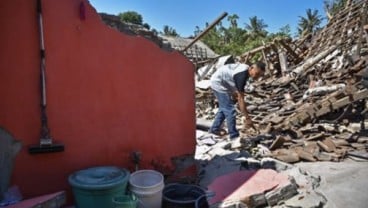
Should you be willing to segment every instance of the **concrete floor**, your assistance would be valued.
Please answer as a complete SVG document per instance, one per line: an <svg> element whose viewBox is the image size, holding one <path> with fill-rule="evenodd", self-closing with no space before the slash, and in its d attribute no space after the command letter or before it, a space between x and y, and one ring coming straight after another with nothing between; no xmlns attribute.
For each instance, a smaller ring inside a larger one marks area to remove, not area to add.
<svg viewBox="0 0 368 208"><path fill-rule="evenodd" d="M325 207L330 208L368 208L368 161L360 162L349 159L342 162L324 162L302 163L295 164L299 167L309 172L313 175L317 175L321 176L321 182L320 187L318 187L316 191L322 193L328 200Z"/></svg>

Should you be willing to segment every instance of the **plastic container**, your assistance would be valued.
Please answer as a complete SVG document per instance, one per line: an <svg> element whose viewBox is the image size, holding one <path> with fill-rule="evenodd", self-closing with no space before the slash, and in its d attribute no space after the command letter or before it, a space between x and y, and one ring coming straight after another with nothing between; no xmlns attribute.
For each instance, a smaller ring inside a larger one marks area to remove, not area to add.
<svg viewBox="0 0 368 208"><path fill-rule="evenodd" d="M162 202L162 191L164 187L164 179L162 174L156 171L152 170L140 170L131 174L129 181L130 186L130 190L133 194L137 196L138 200L138 208L161 208Z"/></svg>
<svg viewBox="0 0 368 208"><path fill-rule="evenodd" d="M136 196L134 195L124 195L122 196L117 196L113 198L113 200L114 208L135 208L137 207L137 203L138 201Z"/></svg>
<svg viewBox="0 0 368 208"><path fill-rule="evenodd" d="M202 188L198 186L189 184L184 184L174 183L172 184L167 184L164 189L163 192L163 207L168 208L192 208L196 207L201 208L208 207L208 204L206 199L207 195L211 195L208 193Z"/></svg>
<svg viewBox="0 0 368 208"><path fill-rule="evenodd" d="M72 186L73 192L75 199L76 204L78 208L114 208L113 198L117 196L122 196L125 194L130 174L126 169L124 169L112 166L100 166L78 171L70 175L68 179L71 186Z"/></svg>

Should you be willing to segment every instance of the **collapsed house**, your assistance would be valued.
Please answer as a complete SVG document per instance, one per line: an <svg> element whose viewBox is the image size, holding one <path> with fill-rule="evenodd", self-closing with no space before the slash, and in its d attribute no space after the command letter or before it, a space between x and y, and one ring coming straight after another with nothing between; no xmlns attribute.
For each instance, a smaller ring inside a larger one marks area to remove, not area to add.
<svg viewBox="0 0 368 208"><path fill-rule="evenodd" d="M367 7L367 1L353 1L350 5L339 13L317 34L313 36L309 35L301 40L294 41L282 39L277 39L269 44L244 53L241 57L241 62L248 63L250 58L257 52L262 53L262 58L267 64L269 71L266 78L261 81L253 83L246 96L247 107L254 122L258 125L261 135L268 135L262 139L258 138L257 143L271 150L272 156L287 162L296 162L300 160L314 161L321 160L340 160L347 155L360 154L356 151L366 151L368 138L360 135L364 128L366 107L365 100L368 96L368 90L364 85L363 73L368 66L367 44L368 40L366 21ZM212 119L215 113L211 109L216 105L207 85L203 87L197 87L197 117L201 118ZM209 77L210 70L202 70L200 77ZM257 135L249 130L247 135ZM197 86L203 85L203 81L197 82ZM213 73L216 66L211 68Z"/></svg>
<svg viewBox="0 0 368 208"><path fill-rule="evenodd" d="M347 157L357 160L367 160L368 138L366 128L366 118L368 91L366 81L368 66L368 44L367 1L350 1L347 7L334 16L324 28L315 34L309 34L298 40L284 39L276 39L272 42L247 52L238 57L240 62L249 64L252 57L258 54L267 66L266 76L260 81L249 84L246 88L246 98L247 108L258 131L251 129L243 129L242 140L238 141L228 141L205 132L214 118L217 110L217 104L214 96L210 89L209 77L220 67L225 64L232 56L225 56L212 63L197 69L196 82L197 147L195 158L199 163L199 185L213 188L213 180L227 174L228 180L222 180L222 187L233 179L235 172L248 171L246 174L254 174L250 171L268 169L271 160L273 170L292 176L288 185L255 193L233 194L239 192L246 192L241 184L235 185L229 195L218 200L214 207L231 207L235 205L242 207L272 206L281 204L292 207L296 206L323 207L327 199L321 195L313 192L314 188L319 186L319 179L289 165L301 161L340 161ZM237 118L238 128L242 128L242 121L240 112ZM313 206L308 202L315 201Z"/></svg>

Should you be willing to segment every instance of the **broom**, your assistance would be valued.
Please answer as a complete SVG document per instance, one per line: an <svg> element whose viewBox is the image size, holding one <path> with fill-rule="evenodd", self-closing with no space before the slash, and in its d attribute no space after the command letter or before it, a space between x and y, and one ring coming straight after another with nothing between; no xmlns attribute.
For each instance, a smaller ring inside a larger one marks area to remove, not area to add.
<svg viewBox="0 0 368 208"><path fill-rule="evenodd" d="M54 143L49 131L46 110L46 82L45 59L45 52L44 39L43 30L42 9L41 0L37 0L37 9L39 26L40 40L40 45L41 51L40 49L41 60L40 69L41 75L40 73L41 91L41 133L40 140L39 144L35 145L31 145L28 150L32 154L40 153L59 152L64 151L64 145L60 144L56 144Z"/></svg>

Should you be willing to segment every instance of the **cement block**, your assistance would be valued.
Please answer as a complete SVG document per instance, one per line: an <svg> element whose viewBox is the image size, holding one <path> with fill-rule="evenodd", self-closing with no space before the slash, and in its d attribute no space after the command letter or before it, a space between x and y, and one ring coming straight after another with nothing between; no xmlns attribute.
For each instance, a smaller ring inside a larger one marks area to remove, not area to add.
<svg viewBox="0 0 368 208"><path fill-rule="evenodd" d="M268 205L271 206L275 205L279 202L290 198L298 193L296 183L295 185L295 181L291 180L289 181L291 182L283 186L281 186L271 191L266 193L265 195Z"/></svg>

